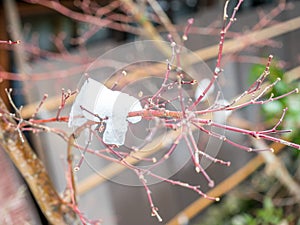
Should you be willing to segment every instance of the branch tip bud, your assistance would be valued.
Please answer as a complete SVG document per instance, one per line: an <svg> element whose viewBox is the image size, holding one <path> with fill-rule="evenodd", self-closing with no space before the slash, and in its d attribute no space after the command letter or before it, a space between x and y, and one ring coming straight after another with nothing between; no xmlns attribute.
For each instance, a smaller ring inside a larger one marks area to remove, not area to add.
<svg viewBox="0 0 300 225"><path fill-rule="evenodd" d="M194 18L190 18L189 20L188 18L188 22L191 26L194 22Z"/></svg>

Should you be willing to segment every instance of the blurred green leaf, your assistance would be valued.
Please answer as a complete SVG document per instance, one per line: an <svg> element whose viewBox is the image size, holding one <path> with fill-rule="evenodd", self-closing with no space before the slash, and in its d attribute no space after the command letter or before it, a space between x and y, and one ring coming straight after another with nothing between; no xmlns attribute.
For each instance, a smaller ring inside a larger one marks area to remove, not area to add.
<svg viewBox="0 0 300 225"><path fill-rule="evenodd" d="M285 115L284 122L278 128L287 130L291 129L294 131L283 135L287 138L296 143L300 143L300 99L299 95L295 94L278 100L273 102L273 101L262 106L262 111L265 118L266 125L272 126L277 123L281 116L284 108L289 108ZM271 91L275 97L282 95L294 89L298 86L299 89L300 85L300 82L287 84L282 80L275 85ZM265 69L265 65L261 65L257 64L252 66L249 75L249 84L252 84L257 78L261 76ZM284 71L281 69L276 67L273 62L273 64L270 68L270 74L267 78L271 83L275 81L278 77L282 79L284 75Z"/></svg>

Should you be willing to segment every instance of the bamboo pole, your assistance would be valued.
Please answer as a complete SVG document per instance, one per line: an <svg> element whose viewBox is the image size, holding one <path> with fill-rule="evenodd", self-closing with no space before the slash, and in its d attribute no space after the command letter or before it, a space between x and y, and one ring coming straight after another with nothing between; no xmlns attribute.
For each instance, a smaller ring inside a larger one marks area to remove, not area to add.
<svg viewBox="0 0 300 225"><path fill-rule="evenodd" d="M300 66L297 67L292 69L286 72L283 79L284 79L285 82L290 83L295 80L300 79Z"/></svg>
<svg viewBox="0 0 300 225"><path fill-rule="evenodd" d="M163 41L163 39L160 35L157 30L153 25L147 18L144 14L144 12L141 12L137 4L131 0L119 0L124 4L125 4L130 11L133 15L135 19L142 27L144 31L144 35L151 40ZM157 46L168 58L171 54L171 53L168 48L167 49L165 45L161 45L161 42L157 42Z"/></svg>
<svg viewBox="0 0 300 225"><path fill-rule="evenodd" d="M76 187L78 195L82 195L92 189L111 178L123 171L127 169L124 165L121 164L111 163L110 164L96 173L90 176L83 180L78 183L77 187ZM146 158L152 155L163 148L171 144L174 139L179 135L179 131L172 131L167 133L167 136L163 138L163 140L160 139L162 138L157 138L152 142L148 144L142 149L129 156L124 159L127 163L133 165L139 162L138 158ZM146 149L151 149L150 151Z"/></svg>
<svg viewBox="0 0 300 225"><path fill-rule="evenodd" d="M230 40L226 40L224 44L223 54L235 53L243 49L256 43L276 37L296 30L300 28L300 16L295 18L294 18L274 25L263 29L252 32L248 34L241 35L241 36ZM203 60L207 60L216 57L218 50L217 52L218 45L214 45L195 52Z"/></svg>

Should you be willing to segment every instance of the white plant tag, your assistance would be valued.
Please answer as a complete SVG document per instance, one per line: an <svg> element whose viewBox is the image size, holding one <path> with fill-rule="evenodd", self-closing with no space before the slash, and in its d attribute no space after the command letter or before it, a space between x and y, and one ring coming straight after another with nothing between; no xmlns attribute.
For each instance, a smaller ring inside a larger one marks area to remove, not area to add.
<svg viewBox="0 0 300 225"><path fill-rule="evenodd" d="M142 119L140 116L127 118L128 112L138 111L143 109L138 99L125 93L110 90L101 83L89 78L85 82L77 96L70 112L69 127L79 127L89 120L99 122L99 119L90 113L97 114L101 118L106 118L108 119L103 121L107 124L103 135L103 142L107 144L123 145L125 141L125 138L128 126L128 122L133 123L137 123ZM82 110L81 107L82 107L87 110Z"/></svg>
<svg viewBox="0 0 300 225"><path fill-rule="evenodd" d="M219 123L224 124L229 116L231 115L232 111L226 110L219 110L221 111L217 111L213 113L213 115L214 121ZM227 100L224 99L216 101L216 104L220 106L221 107L229 105L229 102Z"/></svg>

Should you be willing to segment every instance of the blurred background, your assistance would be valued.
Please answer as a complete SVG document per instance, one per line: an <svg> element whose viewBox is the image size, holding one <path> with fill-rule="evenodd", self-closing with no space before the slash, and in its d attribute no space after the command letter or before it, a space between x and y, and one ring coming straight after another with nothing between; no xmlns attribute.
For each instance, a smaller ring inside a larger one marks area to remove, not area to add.
<svg viewBox="0 0 300 225"><path fill-rule="evenodd" d="M106 52L122 44L138 40L154 39L160 37L167 41L167 34L174 28L181 38L189 18L195 19L185 46L200 56L210 69L214 69L217 53L224 2L217 0L209 0L123 1L91 1L69 0L53 1L39 0L30 2L10 0L2 0L0 11L0 40L21 40L21 44L14 46L0 45L0 94L9 106L4 89L12 86L14 101L17 106L24 105L24 118L31 117L33 104L40 101L47 92L50 103L38 113L39 118L50 118L56 116L62 88L72 90L76 89L82 76L92 62ZM204 224L300 224L299 191L291 191L291 186L295 188L300 187L299 153L295 150L278 145L273 146L278 152L283 149L274 160L265 167L266 156L255 153L247 153L223 142L218 158L231 161L230 168L212 163L206 170L215 181L218 195L224 195L219 203L202 201L198 195L189 190L162 182L150 186L156 203L163 218L163 224L199 225ZM276 95L283 94L299 86L300 68L299 24L291 20L300 17L300 1L245 0L237 15L237 20L227 34L227 40L245 41L245 46L233 51L235 42L228 46L224 58L224 73L219 81L225 99L232 99L248 87L262 72L269 53L275 57L271 67L270 81L274 81L278 75L283 81L271 91ZM147 196L143 187L123 185L108 179L102 179L85 164L76 178L80 189L79 206L88 218L95 219L101 218L107 225L148 225L161 224L151 216ZM2 149L0 159L4 169L0 180L1 224L29 224L48 224L44 218L22 179ZM283 129L292 128L293 132L283 137L300 144L300 96L294 95L275 103L271 103L261 107L252 106L234 113L227 119L229 123L252 129L270 129L279 119L283 108L289 107L285 122L281 125ZM66 143L55 135L41 133L39 134L26 134L31 144L46 166L58 192L62 193L66 185ZM194 184L200 184L204 192L211 190L204 179L195 172L192 162L188 162L170 178ZM254 145L245 135L227 134L233 140L246 145ZM248 34L254 34L252 38L259 41L248 40L251 45L247 45L247 39L237 39ZM140 16L154 27L155 32L150 33ZM65 124L57 123L48 125L71 131ZM70 108L69 103L64 110L62 115L68 115ZM233 11L236 1L229 3L229 11ZM123 171L117 175L126 177L127 171ZM290 181L281 181L284 176L289 176ZM90 158L90 162L96 164L98 160ZM92 180L101 179L92 186ZM175 159L170 165L177 164ZM232 175L232 180L225 180Z"/></svg>

